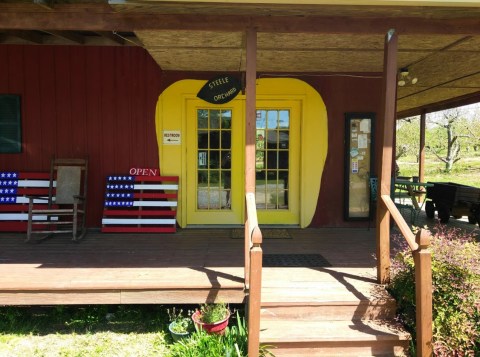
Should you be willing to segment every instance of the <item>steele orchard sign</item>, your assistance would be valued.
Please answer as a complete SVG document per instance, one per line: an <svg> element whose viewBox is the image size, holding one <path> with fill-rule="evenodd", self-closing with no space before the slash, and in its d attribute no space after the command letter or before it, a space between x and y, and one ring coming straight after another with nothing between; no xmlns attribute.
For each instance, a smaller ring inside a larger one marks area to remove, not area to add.
<svg viewBox="0 0 480 357"><path fill-rule="evenodd" d="M208 81L201 89L198 93L197 97L206 101L213 104L223 104L228 102L234 99L238 95L241 90L241 85L240 81L236 78L231 76L226 75L222 75L214 78Z"/></svg>

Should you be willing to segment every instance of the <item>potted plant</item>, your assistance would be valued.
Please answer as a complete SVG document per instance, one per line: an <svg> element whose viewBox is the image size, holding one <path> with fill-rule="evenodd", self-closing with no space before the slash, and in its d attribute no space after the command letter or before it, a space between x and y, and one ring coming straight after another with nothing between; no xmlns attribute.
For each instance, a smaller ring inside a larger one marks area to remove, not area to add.
<svg viewBox="0 0 480 357"><path fill-rule="evenodd" d="M226 327L227 327L231 313L228 307L225 303L215 303L213 304L205 304L201 305L200 310L196 310L192 315L192 319L195 324L196 328L206 331L208 333L223 334Z"/></svg>
<svg viewBox="0 0 480 357"><path fill-rule="evenodd" d="M191 311L188 311L185 315L183 309L177 310L174 306L173 309L167 309L170 320L169 326L168 327L171 335L174 341L177 341L184 338L188 337L193 330L193 323L190 317Z"/></svg>

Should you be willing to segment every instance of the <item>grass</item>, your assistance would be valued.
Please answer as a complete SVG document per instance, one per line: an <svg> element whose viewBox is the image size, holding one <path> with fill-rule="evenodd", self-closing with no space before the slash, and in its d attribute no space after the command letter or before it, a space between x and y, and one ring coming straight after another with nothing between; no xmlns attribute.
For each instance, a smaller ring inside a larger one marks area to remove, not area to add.
<svg viewBox="0 0 480 357"><path fill-rule="evenodd" d="M471 186L480 187L480 156L472 156L463 158L461 160L454 164L453 169L450 173L445 173L445 164L434 157L427 156L425 162L425 181L438 182L453 182ZM400 176L418 176L418 164L414 157L401 157L397 162L400 168Z"/></svg>
<svg viewBox="0 0 480 357"><path fill-rule="evenodd" d="M166 307L159 305L124 305L116 306L96 305L92 306L19 307L0 307L0 356L4 357L17 356L60 356L64 357L77 356L91 356L95 357L108 356L166 356L172 341L167 328L169 320Z"/></svg>

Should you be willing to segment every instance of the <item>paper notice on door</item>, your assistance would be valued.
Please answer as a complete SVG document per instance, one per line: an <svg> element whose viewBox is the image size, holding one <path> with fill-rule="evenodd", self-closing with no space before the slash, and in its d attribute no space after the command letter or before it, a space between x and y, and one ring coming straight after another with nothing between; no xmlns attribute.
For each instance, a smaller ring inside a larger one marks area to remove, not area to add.
<svg viewBox="0 0 480 357"><path fill-rule="evenodd" d="M358 161L357 159L352 159L351 166L351 170L352 174L357 174L359 170Z"/></svg>
<svg viewBox="0 0 480 357"><path fill-rule="evenodd" d="M368 138L367 134L359 134L358 137L358 148L361 149L368 148Z"/></svg>
<svg viewBox="0 0 480 357"><path fill-rule="evenodd" d="M362 119L360 123L360 131L364 133L370 133L371 129L371 123L369 119Z"/></svg>

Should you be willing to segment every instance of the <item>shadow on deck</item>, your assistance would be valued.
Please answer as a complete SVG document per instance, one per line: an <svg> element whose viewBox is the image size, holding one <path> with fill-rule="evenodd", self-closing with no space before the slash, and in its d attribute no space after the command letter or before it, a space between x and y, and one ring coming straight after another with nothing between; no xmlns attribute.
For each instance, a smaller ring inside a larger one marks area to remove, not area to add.
<svg viewBox="0 0 480 357"><path fill-rule="evenodd" d="M25 234L11 233L0 233L0 304L8 305L57 304L198 303L218 301L241 303L245 302L244 283L244 244L241 235L235 239L234 229L221 228L211 229L180 229L176 234L106 234L91 230L80 243L73 243L68 236L56 236L39 244L24 244ZM376 263L374 255L376 249L375 228L368 230L366 221L365 228L284 229L282 234L276 235L273 229L267 234L262 246L264 255L305 255L320 254L328 263L327 273L332 276L338 273L347 273L369 281L374 284L376 276ZM286 268L265 266L263 272L265 287L272 281L286 287L292 279L310 274L318 268L313 264ZM456 226L478 235L478 227L452 218L448 226ZM426 220L422 211L416 223L420 226L434 224L434 220Z"/></svg>
<svg viewBox="0 0 480 357"><path fill-rule="evenodd" d="M52 304L92 304L159 303L198 303L217 300L233 303L242 303L245 299L243 278L244 264L243 239L233 239L232 229L183 229L174 234L106 234L95 231L89 232L84 240L78 243L71 242L69 237L59 235L38 244L24 244L25 235L16 233L1 233L0 238L0 304L9 305ZM320 254L331 264L331 269L342 268L356 268L359 274L371 273L375 265L373 254L375 247L374 230L358 229L288 229L288 237L264 239L264 254ZM266 280L270 272L280 268L264 268Z"/></svg>

